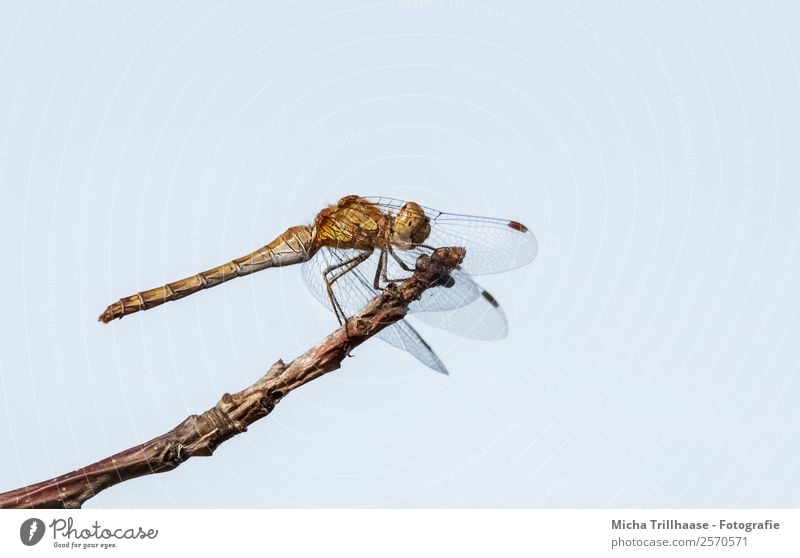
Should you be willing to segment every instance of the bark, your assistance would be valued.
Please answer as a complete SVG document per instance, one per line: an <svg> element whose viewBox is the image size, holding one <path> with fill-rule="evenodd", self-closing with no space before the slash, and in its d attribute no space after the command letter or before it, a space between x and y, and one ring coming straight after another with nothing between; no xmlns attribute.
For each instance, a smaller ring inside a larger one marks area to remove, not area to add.
<svg viewBox="0 0 800 558"><path fill-rule="evenodd" d="M383 329L404 317L411 302L418 299L425 290L443 282L464 257L463 248L441 248L429 256L421 256L417 262L415 272L403 282L389 286L358 313L317 345L287 365L278 360L258 381L238 393L224 394L215 406L199 415L191 415L169 432L92 464L55 478L0 494L0 508L77 508L104 489L133 478L172 470L190 458L197 456L211 456L220 444L244 431L253 423L269 414L277 403L293 390L339 367L350 351Z"/></svg>

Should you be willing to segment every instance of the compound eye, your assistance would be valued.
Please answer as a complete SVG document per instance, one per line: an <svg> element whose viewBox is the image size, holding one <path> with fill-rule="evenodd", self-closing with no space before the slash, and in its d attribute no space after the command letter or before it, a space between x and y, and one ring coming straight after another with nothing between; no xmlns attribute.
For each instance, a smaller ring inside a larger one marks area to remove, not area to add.
<svg viewBox="0 0 800 558"><path fill-rule="evenodd" d="M425 240L430 232L428 221L421 207L417 203L409 202L403 205L394 219L394 224L393 229L397 239L414 243L419 243Z"/></svg>

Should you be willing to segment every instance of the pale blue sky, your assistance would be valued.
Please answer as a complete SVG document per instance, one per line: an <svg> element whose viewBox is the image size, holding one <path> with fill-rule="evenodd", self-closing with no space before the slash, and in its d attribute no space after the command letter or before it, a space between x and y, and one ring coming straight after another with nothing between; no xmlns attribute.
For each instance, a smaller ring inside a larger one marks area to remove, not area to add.
<svg viewBox="0 0 800 558"><path fill-rule="evenodd" d="M497 343L471 341L419 326L452 372L445 378L377 340L358 350L342 369L291 394L264 420L205 459L194 459L174 472L126 483L90 500L89 507L387 506L724 507L796 506L800 502L798 304L800 78L796 58L800 20L792 2L493 2L489 0L296 2L143 2L120 5L101 1L77 3L4 2L0 11L0 235L7 268L0 279L0 405L2 409L0 491L52 477L153 437L257 379L278 357L289 361L335 327L335 319L306 292L297 269L270 270L106 326L95 319L116 298L206 269L261 246L292 224L308 223L318 210L345 194L385 194L452 211L517 219L535 231L541 244L537 262L518 271L478 279L499 299L509 317L510 335Z"/></svg>

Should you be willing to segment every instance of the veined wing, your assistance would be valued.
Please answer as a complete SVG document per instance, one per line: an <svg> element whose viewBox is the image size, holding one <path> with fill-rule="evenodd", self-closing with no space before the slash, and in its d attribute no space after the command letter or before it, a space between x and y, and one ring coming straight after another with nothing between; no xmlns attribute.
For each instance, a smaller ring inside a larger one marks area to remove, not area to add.
<svg viewBox="0 0 800 558"><path fill-rule="evenodd" d="M409 313L452 310L470 304L480 297L483 289L475 283L469 275L459 267L450 272L451 280L442 285L424 291L419 300L412 303L409 307ZM431 251L421 248L417 248L409 250L393 250L396 258L388 254L386 259L387 277L390 280L404 279L410 275L409 269L414 269L418 257L425 254L430 255ZM367 262L366 270L373 269L372 262ZM403 265L399 264L398 259L402 261Z"/></svg>
<svg viewBox="0 0 800 558"><path fill-rule="evenodd" d="M378 337L389 344L408 352L431 369L444 374L448 374L446 367L427 343L412 326L402 319L378 333ZM333 285L334 294L346 315L351 316L358 312L368 301L380 293L374 289L372 278L368 279L361 266L368 270L375 270L368 266L371 259L342 276ZM302 274L305 282L310 291L322 304L331 309L331 303L327 294L324 273L330 266L341 265L359 255L358 250L342 250L325 247L318 252L316 256L302 265Z"/></svg>
<svg viewBox="0 0 800 558"><path fill-rule="evenodd" d="M342 266L357 257L361 252L354 249L335 249L328 247L323 247L309 260L302 265L302 276L308 289L320 303L332 310L330 298L327 293L325 274L327 270L335 266ZM379 293L372 288L372 280L367 280L363 273L364 269L375 269L372 264L375 257L374 253L370 258L358 267L335 282L332 287L335 296L344 313L348 316L354 315Z"/></svg>
<svg viewBox="0 0 800 558"><path fill-rule="evenodd" d="M426 290L418 301L414 301L409 307L409 313L450 310L472 303L481 296L482 290L465 272L457 269L450 273L452 280L447 286L438 286ZM360 275L347 277L353 272L345 274L333 284L333 291L344 312L349 316L355 314L371 299L380 293L374 289L374 277L379 265L381 251L377 250L356 268ZM324 305L329 305L324 275L325 270L337 266L343 266L361 253L357 250L324 247L310 260L303 265L303 276L308 287ZM405 269L390 255L386 257L386 277L391 281L400 281L410 276L412 272ZM426 252L421 248L400 253L396 252L407 269L413 269L418 256ZM381 287L387 283L379 277ZM360 283L366 283L366 288Z"/></svg>
<svg viewBox="0 0 800 558"><path fill-rule="evenodd" d="M422 206L430 220L431 232L425 243L436 248L448 246L463 246L466 250L466 256L460 268L469 274L485 274L501 272L516 268L526 264L535 259L538 249L537 241L533 233L520 223L512 220L448 213ZM365 200L378 206L384 211L394 216L406 202L386 197L366 197Z"/></svg>
<svg viewBox="0 0 800 558"><path fill-rule="evenodd" d="M378 335L380 339L396 347L409 353L425 365L433 370L443 374L448 375L448 371L446 367L430 346L412 326L406 320L402 320L382 330Z"/></svg>
<svg viewBox="0 0 800 558"><path fill-rule="evenodd" d="M508 332L508 326L505 314L493 296L486 291L481 289L481 295L469 304L447 311L441 311L421 312L413 315L418 319L434 327L455 333L465 338L481 340L493 340L505 337Z"/></svg>
<svg viewBox="0 0 800 558"><path fill-rule="evenodd" d="M463 271L460 267L449 273L453 281L447 286L440 286L426 291L421 298L410 305L409 310L418 319L435 327L449 331L470 339L490 340L504 338L508 332L508 325L504 312L491 294L475 282L471 276ZM412 265L418 256L431 251L421 248L395 252L407 267Z"/></svg>

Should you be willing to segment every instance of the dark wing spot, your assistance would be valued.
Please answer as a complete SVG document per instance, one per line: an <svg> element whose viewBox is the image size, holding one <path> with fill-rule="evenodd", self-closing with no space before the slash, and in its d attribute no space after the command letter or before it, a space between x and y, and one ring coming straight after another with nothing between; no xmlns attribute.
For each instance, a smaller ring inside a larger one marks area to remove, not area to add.
<svg viewBox="0 0 800 558"><path fill-rule="evenodd" d="M494 307L496 308L500 305L499 304L496 300L489 292L484 290L481 295Z"/></svg>
<svg viewBox="0 0 800 558"><path fill-rule="evenodd" d="M515 221L511 220L513 221L509 221L508 226L513 229L521 233L526 233L528 232L528 228L526 226L519 222Z"/></svg>

